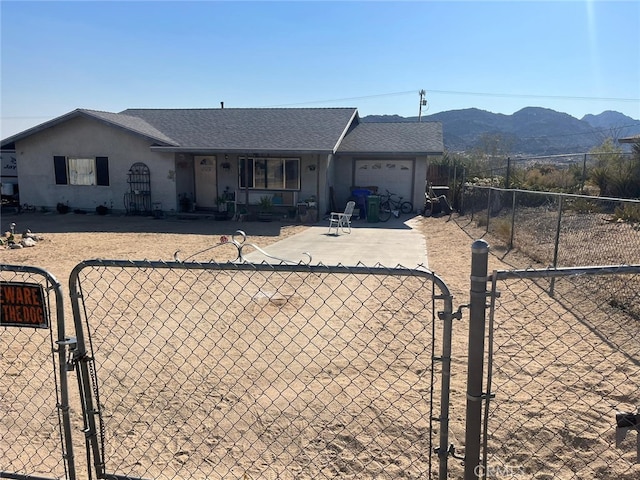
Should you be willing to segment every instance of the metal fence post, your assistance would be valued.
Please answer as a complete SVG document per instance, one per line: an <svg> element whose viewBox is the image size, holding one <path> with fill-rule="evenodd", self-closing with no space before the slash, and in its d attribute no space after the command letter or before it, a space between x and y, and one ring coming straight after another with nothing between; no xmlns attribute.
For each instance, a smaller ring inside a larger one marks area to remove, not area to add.
<svg viewBox="0 0 640 480"><path fill-rule="evenodd" d="M558 196L558 212L556 229L554 243L554 248L552 268L557 268L558 264L558 257L560 236L560 232L562 223L563 196ZM550 283L550 288L549 292L550 296L554 296L555 278L556 277L552 277Z"/></svg>
<svg viewBox="0 0 640 480"><path fill-rule="evenodd" d="M486 227L486 233L490 232L489 231L489 228L491 212L491 205L493 188L492 187L488 189L487 212Z"/></svg>
<svg viewBox="0 0 640 480"><path fill-rule="evenodd" d="M454 314L453 316L452 296L448 293L447 288L445 283L438 280L438 285L442 294L440 297L444 302L444 308L439 316L443 321L443 338L442 355L441 359L442 363L441 399L440 424L440 445L438 450L439 462L439 480L446 480L448 477L448 458L449 452L448 447L450 400L451 364L452 342L452 333Z"/></svg>
<svg viewBox="0 0 640 480"><path fill-rule="evenodd" d="M476 240L472 245L470 304L470 317L468 355L467 396L466 409L465 450L465 469L464 480L470 480L478 478L478 470L480 463L481 424L483 394L482 390L486 309L487 281L489 244L485 240Z"/></svg>
<svg viewBox="0 0 640 480"><path fill-rule="evenodd" d="M512 210L511 227L509 245L509 249L513 248L514 244L515 221L516 213L516 190L512 190Z"/></svg>

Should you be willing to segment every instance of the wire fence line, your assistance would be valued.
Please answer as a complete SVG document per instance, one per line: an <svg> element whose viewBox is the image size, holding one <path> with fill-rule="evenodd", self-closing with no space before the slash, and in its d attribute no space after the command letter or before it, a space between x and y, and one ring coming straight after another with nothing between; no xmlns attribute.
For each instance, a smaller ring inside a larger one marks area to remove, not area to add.
<svg viewBox="0 0 640 480"><path fill-rule="evenodd" d="M0 421L0 453L7 452L7 478L75 478L75 470L87 472L86 477L117 479L132 478L366 478L529 478L534 477L636 479L640 471L640 265L557 268L487 272L489 245L477 240L472 247L468 346L458 333L453 341L453 320L462 318L443 280L425 269L232 263L164 262L110 260L81 262L71 273L69 287L74 323L64 326L60 287L45 273L1 264L2 284L43 282L49 303L57 313L48 330L0 326L0 389L9 414ZM74 369L79 389L68 402L63 385ZM464 437L449 434L452 424ZM24 359L35 360L38 367L30 367ZM41 383L24 382L33 376Z"/></svg>
<svg viewBox="0 0 640 480"><path fill-rule="evenodd" d="M81 263L71 274L70 287L78 335L78 357L89 359L81 383L90 382L84 416L99 412L87 435L91 442L92 462L98 478L120 475L132 478L329 478L354 476L358 478L446 478L448 401L439 399L441 393L448 395L448 377L442 372L450 368L451 298L443 282L429 272L420 270L350 267L102 261ZM445 448L435 452L441 441Z"/></svg>
<svg viewBox="0 0 640 480"><path fill-rule="evenodd" d="M0 296L1 313L0 318L0 457L0 478L10 474L20 476L30 475L43 476L53 475L57 478L76 479L69 405L69 390L67 380L66 355L67 351L61 286L51 274L36 267L0 264L0 281L2 288Z"/></svg>
<svg viewBox="0 0 640 480"><path fill-rule="evenodd" d="M464 188L463 200L465 217L509 248L517 248L531 258L544 265L556 267L623 264L640 262L640 200L596 197L579 195L507 189L469 185Z"/></svg>
<svg viewBox="0 0 640 480"><path fill-rule="evenodd" d="M467 403L467 425L465 478L528 478L532 477L626 479L636 479L640 473L640 329L640 299L640 265L629 266L497 271L483 280L475 279L487 288L490 308L472 302L470 331L482 333L470 339L470 359L474 352L483 359L470 367L468 385L476 385L467 397L484 402L484 407L473 401ZM623 412L629 420L627 425L619 424L618 417ZM547 293L552 280L556 283L553 297Z"/></svg>
<svg viewBox="0 0 640 480"><path fill-rule="evenodd" d="M558 186L566 193L585 193L587 186L590 171L597 167L604 161L616 159L620 168L624 168L633 164L636 160L634 152L592 152L590 153L582 153L527 156L496 156L485 160L486 165L478 165L471 169L465 168L465 174L471 182L499 179L502 186L511 188L518 184L518 177L522 177L522 172L535 168L542 171L554 170L560 172L555 178L559 181Z"/></svg>

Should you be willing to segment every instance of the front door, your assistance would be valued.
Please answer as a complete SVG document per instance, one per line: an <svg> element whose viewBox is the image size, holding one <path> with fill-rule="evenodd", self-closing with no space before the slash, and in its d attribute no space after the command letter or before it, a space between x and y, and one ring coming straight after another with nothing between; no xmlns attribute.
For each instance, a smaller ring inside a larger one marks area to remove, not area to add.
<svg viewBox="0 0 640 480"><path fill-rule="evenodd" d="M216 207L217 192L216 169L216 156L194 156L195 174L195 201L197 208L201 208L212 209Z"/></svg>

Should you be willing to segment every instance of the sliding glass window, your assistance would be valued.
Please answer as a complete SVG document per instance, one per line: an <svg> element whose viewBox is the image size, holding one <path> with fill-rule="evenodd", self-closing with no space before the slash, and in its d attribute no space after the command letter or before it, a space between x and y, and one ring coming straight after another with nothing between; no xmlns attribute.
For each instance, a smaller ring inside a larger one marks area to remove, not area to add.
<svg viewBox="0 0 640 480"><path fill-rule="evenodd" d="M241 188L257 189L284 190L300 190L300 158L247 158L242 157L239 159L240 165L239 171L240 175L239 184Z"/></svg>

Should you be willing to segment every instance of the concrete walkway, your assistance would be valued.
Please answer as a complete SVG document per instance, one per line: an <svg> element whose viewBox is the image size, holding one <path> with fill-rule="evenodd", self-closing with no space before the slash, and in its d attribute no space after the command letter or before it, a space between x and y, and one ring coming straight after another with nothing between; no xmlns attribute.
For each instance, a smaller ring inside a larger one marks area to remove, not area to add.
<svg viewBox="0 0 640 480"><path fill-rule="evenodd" d="M311 264L355 266L359 264L370 267L378 265L390 268L400 266L412 269L418 267L428 268L428 263L425 238L415 227L419 217L403 215L400 219L393 218L383 223L369 223L364 220L353 220L351 233L328 234L328 221L314 225L303 232L281 240L264 248L269 255L289 261L308 263L308 258L303 252L311 254ZM249 261L256 263L279 263L279 262L247 247L244 257Z"/></svg>

